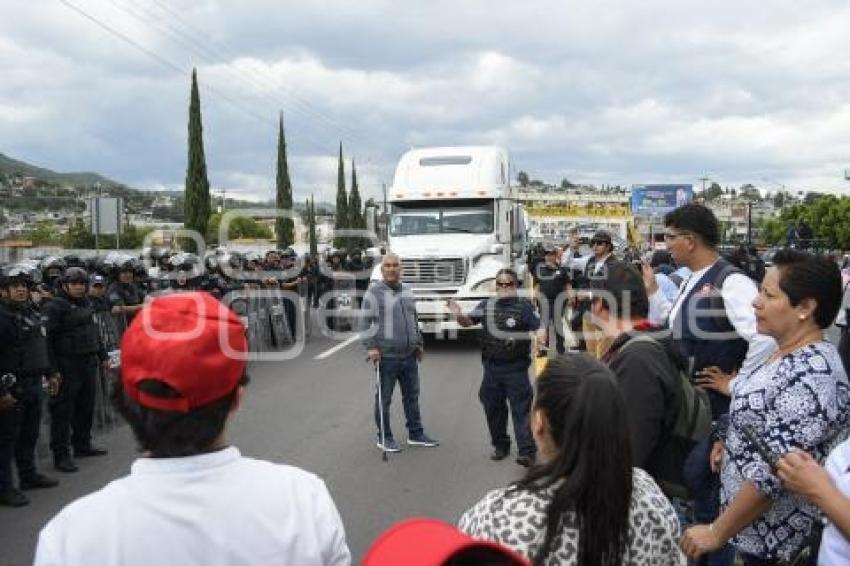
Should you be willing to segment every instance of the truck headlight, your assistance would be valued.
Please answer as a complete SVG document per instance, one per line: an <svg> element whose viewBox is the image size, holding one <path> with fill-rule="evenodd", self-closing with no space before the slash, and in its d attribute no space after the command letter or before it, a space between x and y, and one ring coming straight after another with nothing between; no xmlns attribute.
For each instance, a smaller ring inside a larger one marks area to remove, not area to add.
<svg viewBox="0 0 850 566"><path fill-rule="evenodd" d="M496 292L495 282L495 278L490 278L482 281L475 285L471 290L474 293L483 293L492 294Z"/></svg>

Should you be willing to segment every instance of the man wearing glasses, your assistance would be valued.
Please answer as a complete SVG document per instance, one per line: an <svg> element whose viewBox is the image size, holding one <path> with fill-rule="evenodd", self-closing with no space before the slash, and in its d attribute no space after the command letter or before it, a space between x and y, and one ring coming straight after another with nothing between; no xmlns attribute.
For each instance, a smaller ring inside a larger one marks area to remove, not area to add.
<svg viewBox="0 0 850 566"><path fill-rule="evenodd" d="M683 281L674 302L668 301L659 290L653 271L648 265L643 265L643 276L650 302L649 318L653 323L667 325L682 356L691 363L693 377L709 390L713 420L727 413L730 401L727 393L719 394L736 372L749 372L768 358L777 346L772 338L757 334L755 314L752 304L758 293L756 285L748 276L720 257L717 248L720 238L719 223L712 211L703 205L690 202L670 212L664 217L666 245L676 264L691 269L691 275ZM712 523L719 511L719 477L711 471L709 464L711 443L709 439L697 444L685 464L684 479L694 497L694 518L697 523ZM722 549L709 558L710 565L732 564L730 550Z"/></svg>
<svg viewBox="0 0 850 566"><path fill-rule="evenodd" d="M512 269L504 268L499 271L495 278L497 297L482 300L469 314L463 314L458 303L451 298L448 302L448 307L460 325L466 327L482 323L482 352L483 378L479 393L479 398L483 406L494 450L490 457L494 461L502 460L509 455L511 442L507 432L508 411L510 407L518 453L517 464L527 467L534 463L536 450L529 423L529 417L533 393L528 374L531 358L531 332L540 330L540 320L529 300L517 296L517 275Z"/></svg>

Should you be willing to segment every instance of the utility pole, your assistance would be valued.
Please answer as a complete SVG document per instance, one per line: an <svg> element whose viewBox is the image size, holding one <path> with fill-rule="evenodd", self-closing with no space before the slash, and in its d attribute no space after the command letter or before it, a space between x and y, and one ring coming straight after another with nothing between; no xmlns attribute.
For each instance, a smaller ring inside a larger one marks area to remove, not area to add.
<svg viewBox="0 0 850 566"><path fill-rule="evenodd" d="M703 198L705 198L706 183L710 180L711 180L709 177L705 176L698 178L702 183L702 186Z"/></svg>

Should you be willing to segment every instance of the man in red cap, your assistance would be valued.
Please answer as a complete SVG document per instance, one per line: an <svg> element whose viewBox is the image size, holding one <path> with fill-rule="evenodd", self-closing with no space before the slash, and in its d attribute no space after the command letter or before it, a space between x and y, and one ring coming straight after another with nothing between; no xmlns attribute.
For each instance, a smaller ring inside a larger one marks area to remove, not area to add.
<svg viewBox="0 0 850 566"><path fill-rule="evenodd" d="M133 463L130 474L67 506L40 532L35 565L120 564L124 566L159 564L254 564L349 565L351 560L339 514L323 481L298 468L242 457L239 450L226 442L226 425L240 406L246 381L247 344L243 324L233 312L206 293L190 292L155 298L136 316L122 338L122 377L112 400L130 425L144 455Z"/></svg>

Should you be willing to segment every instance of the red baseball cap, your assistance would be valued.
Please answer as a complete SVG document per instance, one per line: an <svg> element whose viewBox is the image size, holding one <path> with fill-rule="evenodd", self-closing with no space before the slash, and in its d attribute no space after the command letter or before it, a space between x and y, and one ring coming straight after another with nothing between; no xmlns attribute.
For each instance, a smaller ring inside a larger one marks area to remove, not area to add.
<svg viewBox="0 0 850 566"><path fill-rule="evenodd" d="M530 566L529 562L514 551L496 542L472 538L451 525L431 518L412 518L397 523L381 534L368 550L362 563L363 566L439 566L465 551L475 549L489 550L503 557L515 566Z"/></svg>
<svg viewBox="0 0 850 566"><path fill-rule="evenodd" d="M141 405L149 408L166 411L186 412L207 405L232 393L245 373L247 345L244 326L236 314L207 293L199 292L187 292L156 297L137 314L123 336L121 343L122 380L125 393ZM159 380L176 390L180 396L165 398L151 395L139 390L139 383L147 380Z"/></svg>

